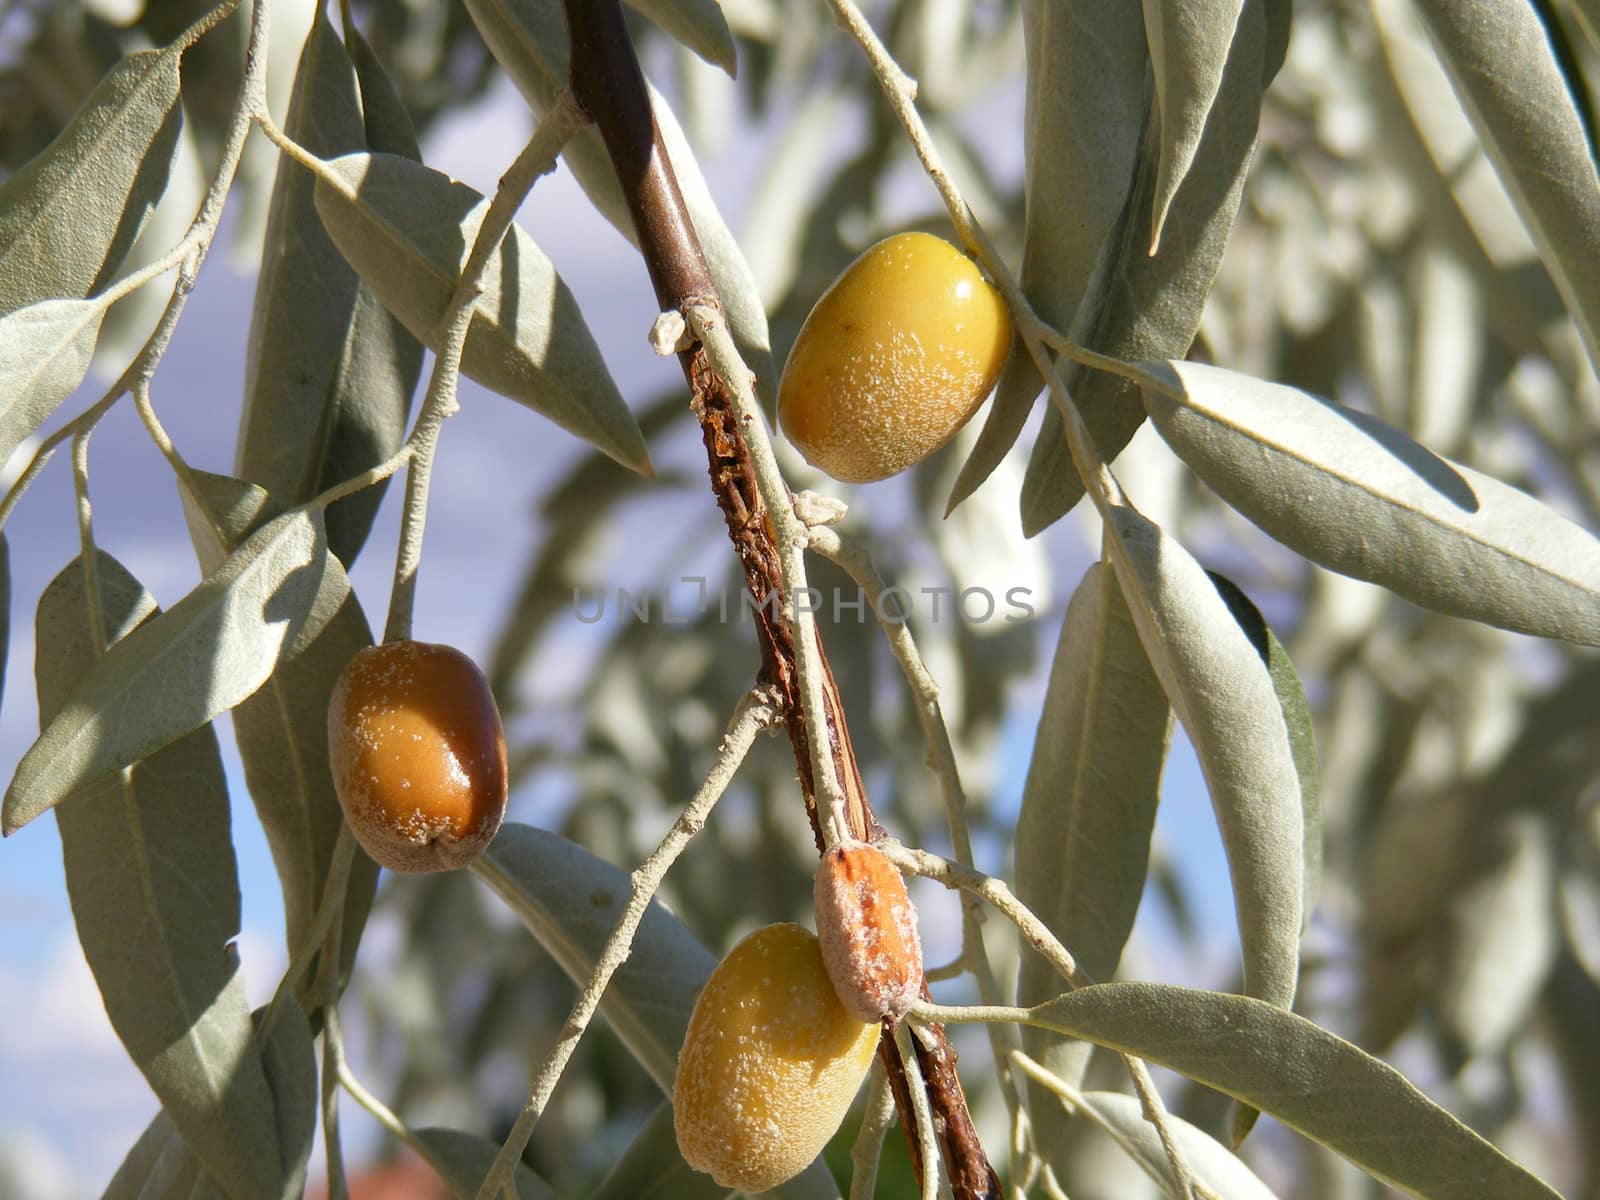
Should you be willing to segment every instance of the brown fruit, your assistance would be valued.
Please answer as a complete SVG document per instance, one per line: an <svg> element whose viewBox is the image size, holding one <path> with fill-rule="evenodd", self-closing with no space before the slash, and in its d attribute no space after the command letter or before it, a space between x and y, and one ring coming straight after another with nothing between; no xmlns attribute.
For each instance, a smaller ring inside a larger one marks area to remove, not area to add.
<svg viewBox="0 0 1600 1200"><path fill-rule="evenodd" d="M506 750L499 715L485 677L470 658L450 646L398 640L358 652L345 667L332 692L328 717L330 760L336 792L358 843L380 865L401 872L429 872L463 866L488 846L503 818L507 794Z"/></svg>
<svg viewBox="0 0 1600 1200"><path fill-rule="evenodd" d="M710 1173L719 1185L755 1194L775 1187L799 1173L820 1153L841 1123L870 1066L880 1033L879 1025L856 1020L842 1007L829 982L815 936L796 924L776 924L757 929L736 945L713 971L696 1002L678 1061L673 1096L675 1133L682 1157L695 1169Z"/></svg>
<svg viewBox="0 0 1600 1200"><path fill-rule="evenodd" d="M779 388L778 409L782 428L810 463L841 482L862 483L883 479L923 460L944 444L969 419L992 388L1008 354L1013 330L1003 299L965 255L941 238L915 231L893 236L869 248L836 279L808 316L788 356Z"/></svg>
<svg viewBox="0 0 1600 1200"><path fill-rule="evenodd" d="M840 1000L852 1014L863 1020L900 1019L921 997L923 966L915 912L899 871L882 852L864 842L840 842L823 853L814 880L815 915L823 961Z"/></svg>

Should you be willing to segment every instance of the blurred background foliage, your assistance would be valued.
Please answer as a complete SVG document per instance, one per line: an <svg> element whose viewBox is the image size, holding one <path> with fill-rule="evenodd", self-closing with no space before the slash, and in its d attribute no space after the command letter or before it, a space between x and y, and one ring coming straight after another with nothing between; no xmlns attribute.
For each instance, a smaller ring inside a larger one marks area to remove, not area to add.
<svg viewBox="0 0 1600 1200"><path fill-rule="evenodd" d="M1170 456L1140 439L1118 468L1140 506L1254 598L1290 651L1312 703L1323 778L1326 877L1306 944L1300 1010L1393 1062L1460 1116L1573 1198L1600 1196L1600 658L1422 611L1379 589L1309 567L1224 507ZM1589 529L1600 528L1600 390L1559 298L1403 0L1302 0L1285 66L1266 95L1245 199L1192 355L1368 408L1436 450L1544 496ZM566 835L625 868L643 858L703 775L715 737L758 662L750 624L724 625L742 587L697 461L686 393L633 399L663 476L649 485L591 454L550 484L533 519L543 531L488 665L506 716L517 796L535 794ZM746 167L755 183L737 230L768 306L778 361L821 290L870 240L904 227L948 228L862 62L815 0L725 0L741 69L731 82L638 19L642 56L699 150L717 153L736 129L760 128ZM1098 537L1083 512L1034 542L1022 539L1015 502L1020 458L945 520L940 516L970 434L898 484L860 495L849 524L900 586L1031 587L1037 623L913 621L938 680L967 787L980 866L1008 874L1011 825L1045 669L1065 600ZM549 1045L576 992L545 955L464 873L386 889L366 956L388 965L359 975L354 996L374 1081L396 1110L499 1136L520 1102L530 1048ZM910 0L866 7L897 59L920 82L919 103L977 213L1014 263L1021 234L1022 10L1017 0ZM766 739L665 887L671 906L713 948L760 922L806 918L813 853L786 744ZM209 0L0 1L0 165L9 171L43 148L120 54L168 39ZM877 629L824 611L826 637L875 805L902 841L944 849L944 820L908 696ZM656 1087L603 1025L584 1041L529 1149L529 1162L564 1195L586 1193L660 1102ZM494 68L462 5L434 0L356 0L354 11L421 130L484 93ZM1180 979L1227 932L1196 918L1203 898L1159 849L1139 941L1124 968ZM1384 1196L1383 1186L1268 1122L1243 1151L1266 1181L1307 1200ZM232 38L206 38L184 59L183 92L192 149L206 171L234 99L244 24ZM678 613L696 597L683 576L705 576L710 611L692 620L572 622L574 590L604 580L672 591ZM1590 129L1600 53L1590 5L1539 0L1538 7ZM1153 1193L1144 1177L1085 1129L1081 1154L1057 1169L1076 1200L1125 1200ZM996 1153L1003 1115L982 1037L962 1041L968 1091ZM273 177L270 153L245 171L234 245L247 255ZM523 683L554 661L576 681L561 713L527 711ZM1174 1109L1220 1136L1227 1112L1214 1093L1175 1090ZM902 1149L892 1137L882 1195L907 1186ZM990 928L1000 977L1015 979L1016 947ZM842 575L816 561L812 586L855 597ZM795 486L826 486L793 457L783 464Z"/></svg>

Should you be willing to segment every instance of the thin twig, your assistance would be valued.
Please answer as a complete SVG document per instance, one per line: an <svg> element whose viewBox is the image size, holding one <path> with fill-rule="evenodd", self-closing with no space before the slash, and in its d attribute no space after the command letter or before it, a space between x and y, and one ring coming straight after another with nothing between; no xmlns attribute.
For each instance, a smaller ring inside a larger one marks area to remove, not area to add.
<svg viewBox="0 0 1600 1200"><path fill-rule="evenodd" d="M1021 1051L1013 1051L1012 1058L1019 1070L1064 1101L1076 1112L1086 1117L1126 1150L1130 1150L1118 1129L1104 1118L1079 1090ZM1214 1191L1199 1180L1190 1180L1192 1187L1205 1200L1221 1200ZM1152 1177L1165 1186L1178 1186L1181 1195L1182 1182L1161 1178L1152 1171ZM1143 1158L1129 1153L1140 1166L1149 1170L1149 1166ZM1171 1151L1164 1145L1170 1165Z"/></svg>
<svg viewBox="0 0 1600 1200"><path fill-rule="evenodd" d="M915 1036L909 1023L901 1022L896 1029L896 1038L906 1070L922 1162L925 1166L921 1176L921 1200L937 1200L939 1193L939 1155L936 1135L925 1084L921 1077L918 1055L911 1040Z"/></svg>
<svg viewBox="0 0 1600 1200"><path fill-rule="evenodd" d="M937 855L886 841L880 848L899 868L978 895L1007 917L1073 989L1093 984L1058 938L1002 881ZM1192 1195L1192 1175L1171 1133L1163 1103L1144 1062L1133 1055L1119 1052L1148 1118L1167 1152L1176 1178L1187 1186L1182 1195ZM920 1005L912 1009L911 1015L926 1021L966 1021L1031 1023L1029 1009L1006 1006L984 1005L953 1009L947 1006Z"/></svg>
<svg viewBox="0 0 1600 1200"><path fill-rule="evenodd" d="M894 1123L896 1114L894 1101L883 1063L875 1064L870 1076L862 1122L852 1146L851 1157L851 1180L848 1200L872 1200L884 1137L889 1126Z"/></svg>
<svg viewBox="0 0 1600 1200"><path fill-rule="evenodd" d="M341 819L340 828L323 886L323 893L311 923L306 929L279 982L266 1012L258 1027L258 1040L264 1043L270 1034L288 997L292 995L300 980L321 949L335 918L340 915L347 897L349 876L356 851L356 844L348 823Z"/></svg>
<svg viewBox="0 0 1600 1200"><path fill-rule="evenodd" d="M753 691L745 695L736 710L708 774L687 806L645 862L631 874L628 900L597 959L591 977L534 1078L530 1096L477 1193L477 1200L488 1200L506 1186L561 1075L598 1008L609 982L630 954L633 938L669 868L700 830L713 807L727 789L757 736L781 718L767 695Z"/></svg>
<svg viewBox="0 0 1600 1200"><path fill-rule="evenodd" d="M412 447L385 639L391 641L410 637L415 598L417 568L420 563L431 470L441 424L457 410L456 396L461 360L472 319L483 292L483 274L536 180L554 169L561 149L584 121L569 92L563 92L554 106L539 122L528 142L503 175L475 236L469 256L432 339L438 349L419 417L408 440Z"/></svg>
<svg viewBox="0 0 1600 1200"><path fill-rule="evenodd" d="M954 859L968 867L975 865L967 815L967 799L949 730L942 711L937 684L921 656L907 622L883 620L887 585L866 547L844 538L833 527L821 525L808 528L809 546L843 568L863 591L913 694L926 749L926 761L939 780ZM1004 999L990 964L982 934L983 910L980 898L964 890L961 894L963 920L961 964L972 971L984 1003L999 1003ZM1013 1081L1009 1053L1016 1043L1013 1035L1001 1026L990 1026L987 1031L1003 1098L1014 1130L1022 1117L1021 1100ZM1013 1175L1017 1173L1018 1162L1012 1161Z"/></svg>
<svg viewBox="0 0 1600 1200"><path fill-rule="evenodd" d="M336 1005L331 1003L324 1008L322 1029L323 1055L321 1089L322 1124L324 1137L327 1200L348 1200L348 1190L343 1163L338 1110L338 1093L343 1047Z"/></svg>

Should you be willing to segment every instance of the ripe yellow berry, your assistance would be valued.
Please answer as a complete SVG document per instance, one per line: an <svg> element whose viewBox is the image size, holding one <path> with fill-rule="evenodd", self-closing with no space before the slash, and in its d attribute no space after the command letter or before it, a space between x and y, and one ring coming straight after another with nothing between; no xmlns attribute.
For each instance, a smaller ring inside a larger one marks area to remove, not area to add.
<svg viewBox="0 0 1600 1200"><path fill-rule="evenodd" d="M922 957L915 912L898 869L881 851L864 842L840 842L828 848L821 858L814 880L814 903L819 942L826 968L841 1002L854 1015L863 1020L899 1019L920 999L923 980Z"/></svg>
<svg viewBox="0 0 1600 1200"><path fill-rule="evenodd" d="M485 677L471 660L453 647L399 640L362 650L347 663L332 692L328 716L330 763L337 794L357 841L378 864L401 872L426 872L463 866L484 849L497 831L505 810L507 791L506 749L499 715Z"/></svg>
<svg viewBox="0 0 1600 1200"><path fill-rule="evenodd" d="M809 462L841 482L862 483L883 479L921 461L940 447L968 420L992 388L1007 356L1012 327L1003 300L970 260L942 238L919 232L889 237L868 249L836 279L808 316L789 355L780 384L778 410L783 429Z"/></svg>
<svg viewBox="0 0 1600 1200"><path fill-rule="evenodd" d="M711 1174L718 1184L750 1193L764 1192L795 1176L813 1160L837 1130L870 1065L881 1028L851 1016L840 1003L827 976L815 936L796 924L775 924L754 931L733 948L712 973L695 1004L677 1066L673 1097L675 1129L680 1152L692 1167Z"/></svg>

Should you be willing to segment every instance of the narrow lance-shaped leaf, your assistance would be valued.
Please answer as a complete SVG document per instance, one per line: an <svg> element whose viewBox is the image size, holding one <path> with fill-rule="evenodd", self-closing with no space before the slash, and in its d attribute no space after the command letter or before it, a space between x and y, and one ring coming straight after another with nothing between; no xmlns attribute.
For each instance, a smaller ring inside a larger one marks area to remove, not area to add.
<svg viewBox="0 0 1600 1200"><path fill-rule="evenodd" d="M1177 1195L1169 1161L1158 1135L1136 1097L1123 1093L1095 1091L1080 1094L1073 1106L1086 1114L1125 1150L1170 1195ZM1277 1200L1274 1194L1238 1156L1196 1126L1171 1113L1165 1119L1176 1145L1197 1180L1216 1196L1232 1200Z"/></svg>
<svg viewBox="0 0 1600 1200"><path fill-rule="evenodd" d="M718 1185L709 1174L696 1170L683 1161L677 1144L671 1101L660 1103L590 1196L588 1200L721 1200L731 1194L728 1188Z"/></svg>
<svg viewBox="0 0 1600 1200"><path fill-rule="evenodd" d="M588 977L629 896L626 873L555 834L530 826L506 823L472 870L495 890L572 979L581 985ZM715 964L715 958L689 931L657 904L652 905L641 924L632 955L616 974L601 1004L601 1013L662 1090L670 1094L678 1053L696 996Z"/></svg>
<svg viewBox="0 0 1600 1200"><path fill-rule="evenodd" d="M171 1120L164 1111L160 1109L125 1156L102 1194L102 1200L141 1200L141 1197L187 1195L188 1188L178 1188L177 1179L180 1171L198 1167L198 1160L188 1151Z"/></svg>
<svg viewBox="0 0 1600 1200"><path fill-rule="evenodd" d="M0 185L0 314L46 299L84 297L104 283L128 251L145 217L162 192L177 140L180 50L170 47L128 55L111 68L53 143Z"/></svg>
<svg viewBox="0 0 1600 1200"><path fill-rule="evenodd" d="M466 340L460 369L469 377L524 404L595 445L624 466L649 474L648 454L636 422L617 389L571 293L533 240L514 223L484 273L484 290ZM387 154L351 154L325 164L316 181L315 202L322 221L341 253L385 304L414 335L433 348L439 320L445 312L488 203L473 189L409 159Z"/></svg>
<svg viewBox="0 0 1600 1200"><path fill-rule="evenodd" d="M102 302L76 299L53 299L35 302L0 317L0 463L6 460L76 389L89 368L106 308Z"/></svg>
<svg viewBox="0 0 1600 1200"><path fill-rule="evenodd" d="M1051 670L1017 822L1016 882L1019 898L1064 941L1090 979L1113 977L1143 894L1161 775L1171 727L1171 708L1146 655L1112 569L1099 562L1089 568L1069 602ZM1080 1042L1065 1042L1044 1030L1024 1029L1024 1047L1031 1056L1074 1086L1082 1079L1090 1047ZM1037 1138L1048 1154L1061 1149L1066 1130L1058 1103L1032 1083L1030 1108ZM1023 957L1018 993L1027 1001L1059 991L1063 985L1055 971L1036 954Z"/></svg>
<svg viewBox="0 0 1600 1200"><path fill-rule="evenodd" d="M1147 389L1147 402L1158 430L1177 454L1228 503L1288 547L1334 571L1377 583L1424 607L1517 631L1600 646L1600 540L1522 491L1437 456L1377 419L1292 388L1198 363L1145 364L1159 382Z"/></svg>
<svg viewBox="0 0 1600 1200"><path fill-rule="evenodd" d="M1496 1057L1526 1024L1554 966L1559 947L1555 906L1557 882L1550 828L1537 816L1524 812L1505 821L1497 839L1497 859L1483 872L1463 881L1449 899L1450 913L1447 944L1435 983L1435 1006L1441 1030L1461 1055L1474 1058Z"/></svg>
<svg viewBox="0 0 1600 1200"><path fill-rule="evenodd" d="M1341 1154L1376 1177L1421 1200L1560 1200L1556 1192L1427 1098L1393 1068L1303 1018L1251 998L1167 985L1113 982L1082 989L1033 1009L1035 1018L1064 1033L1145 1058L1230 1095Z"/></svg>
<svg viewBox="0 0 1600 1200"><path fill-rule="evenodd" d="M1026 71L1024 142L1026 165L1024 243L1020 285L1039 315L1062 331L1072 331L1082 305L1090 314L1099 308L1109 277L1102 262L1114 248L1136 174L1146 110L1144 34L1138 7L1127 0L1028 0L1024 7ZM1044 381L1019 340L1015 341L983 429L952 489L947 508L952 509L985 481L1018 437Z"/></svg>
<svg viewBox="0 0 1600 1200"><path fill-rule="evenodd" d="M114 1029L184 1140L212 1177L233 1197L277 1198L284 1173L276 1137L274 1101L254 1040L234 941L240 930L240 899L231 838L226 784L215 734L205 725L124 773L73 790L56 809L67 885L79 938ZM36 671L42 724L55 719L76 680L91 670L98 656L92 638L84 565L80 558L48 585L38 607ZM120 564L102 552L95 564L104 635L114 643L153 616L155 602Z"/></svg>
<svg viewBox="0 0 1600 1200"><path fill-rule="evenodd" d="M1583 337L1591 362L1600 370L1600 279L1593 267L1600 244L1600 179L1585 131L1535 5L1494 0L1431 0L1417 7L1462 102L1478 130L1482 143L1532 236Z"/></svg>
<svg viewBox="0 0 1600 1200"><path fill-rule="evenodd" d="M723 219L688 142L665 98L646 80L653 112L667 154L741 355L754 372L762 395L775 398L777 381L764 306L754 278L735 237ZM568 47L565 26L556 8L533 0L466 0L466 8L488 47L534 112L547 113L568 81ZM637 233L602 139L593 125L578 130L563 149L562 159L601 214L636 246Z"/></svg>
<svg viewBox="0 0 1600 1200"><path fill-rule="evenodd" d="M343 818L328 763L327 708L334 682L352 655L373 643L367 622L339 563L328 561L329 585L317 594L309 621L322 629L304 649L280 661L260 689L233 707L232 722L248 789L271 852L284 897L286 950L292 956L300 947L320 903ZM202 569L213 572L257 529L280 514L263 489L223 476L193 471L194 493L182 491L185 515ZM342 970L349 973L376 888L378 867L359 850L352 863L342 919ZM316 984L316 971L306 971L297 994L307 1005L320 998L308 994Z"/></svg>
<svg viewBox="0 0 1600 1200"><path fill-rule="evenodd" d="M1124 359L1184 356L1191 345L1241 201L1244 181L1254 150L1267 52L1268 12L1282 1L1245 0L1220 86L1184 188L1172 200L1159 254L1150 257L1144 217L1153 207L1160 149L1152 130L1147 130L1134 187L1097 318L1078 340L1098 352ZM1034 535L1072 509L1084 490L1066 450L1064 426L1053 403L1046 408L1024 482L1021 504L1024 532ZM1064 378L1105 460L1116 457L1146 417L1137 386L1106 372L1067 368Z"/></svg>
<svg viewBox="0 0 1600 1200"><path fill-rule="evenodd" d="M1148 657L1192 743L1206 782L1228 859L1240 935L1245 993L1288 1008L1296 991L1303 891L1303 834L1298 775L1283 714L1268 670L1206 573L1182 546L1132 509L1120 507L1110 513L1118 547L1113 561Z"/></svg>
<svg viewBox="0 0 1600 1200"><path fill-rule="evenodd" d="M628 874L558 835L530 826L507 822L471 870L505 902L575 983L585 984L630 895ZM715 964L715 958L679 920L653 901L639 927L630 956L613 977L598 1010L664 1093L671 1094L677 1058L695 999ZM799 1176L775 1191L786 1200L833 1200L838 1191L820 1158Z"/></svg>
<svg viewBox="0 0 1600 1200"><path fill-rule="evenodd" d="M416 1136L429 1163L439 1174L456 1200L473 1200L496 1157L500 1147L498 1143L478 1135L447 1128L431 1127L417 1130ZM519 1160L513 1174L516 1196L521 1200L551 1200L556 1193L530 1168Z"/></svg>
<svg viewBox="0 0 1600 1200"><path fill-rule="evenodd" d="M248 343L245 393L236 463L237 474L261 485L282 505L293 506L385 459L399 447L421 364L422 348L343 261L316 213L313 178L297 164L283 157L274 183ZM354 69L325 12L318 10L302 50L285 127L289 135L317 155L330 156L367 150L367 132ZM326 513L330 547L343 563L353 562L384 494L379 485L342 501Z"/></svg>
<svg viewBox="0 0 1600 1200"><path fill-rule="evenodd" d="M1173 199L1192 164L1220 84L1244 0L1143 0L1144 24L1153 68L1160 127L1160 147L1149 253L1155 254L1159 247L1162 229Z"/></svg>
<svg viewBox="0 0 1600 1200"><path fill-rule="evenodd" d="M1231 580L1213 571L1206 572L1268 669L1283 714L1299 783L1303 826L1303 883L1302 930L1308 924L1319 893L1322 861L1322 824L1320 800L1320 773L1310 709L1299 677L1287 653L1254 604Z"/></svg>
<svg viewBox="0 0 1600 1200"><path fill-rule="evenodd" d="M306 1170L318 1122L320 1097L316 1056L312 1032L305 1012L293 998L285 998L264 1046L258 1038L263 1068L274 1098L277 1142L284 1168L283 1200L296 1200L305 1194ZM259 1007L252 1016L258 1032L267 1009Z"/></svg>
<svg viewBox="0 0 1600 1200"><path fill-rule="evenodd" d="M730 77L736 76L736 52L733 36L718 0L628 0L629 5L644 15L711 65L721 68Z"/></svg>
<svg viewBox="0 0 1600 1200"><path fill-rule="evenodd" d="M326 540L319 512L295 509L262 528L178 604L131 632L76 679L57 713L19 763L4 801L3 830L10 834L84 784L136 762L202 726L255 691L270 676L278 661L306 647L321 630L314 617L327 610L320 597L343 580L330 574Z"/></svg>

